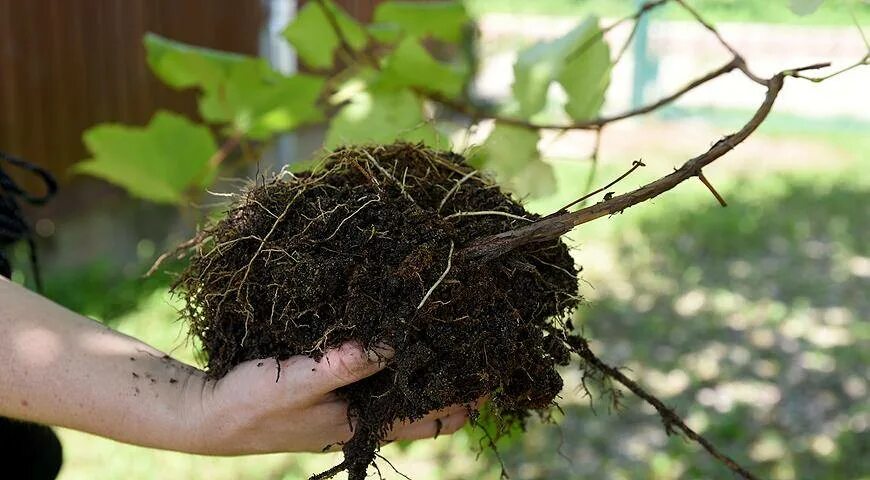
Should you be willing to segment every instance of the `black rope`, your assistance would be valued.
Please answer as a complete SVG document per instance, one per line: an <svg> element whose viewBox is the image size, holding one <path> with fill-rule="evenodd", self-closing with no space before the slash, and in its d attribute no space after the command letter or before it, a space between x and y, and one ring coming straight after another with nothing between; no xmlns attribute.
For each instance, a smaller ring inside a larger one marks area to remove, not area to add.
<svg viewBox="0 0 870 480"><path fill-rule="evenodd" d="M41 205L54 196L57 190L57 183L51 174L42 168L18 158L0 151L0 276L11 277L11 266L4 250L9 246L20 241L26 241L29 247L31 265L37 289L42 291L42 285L36 248L31 228L24 218L18 199L23 200L33 205ZM35 175L41 180L45 188L45 192L41 195L34 195L22 189L3 168L5 163Z"/></svg>

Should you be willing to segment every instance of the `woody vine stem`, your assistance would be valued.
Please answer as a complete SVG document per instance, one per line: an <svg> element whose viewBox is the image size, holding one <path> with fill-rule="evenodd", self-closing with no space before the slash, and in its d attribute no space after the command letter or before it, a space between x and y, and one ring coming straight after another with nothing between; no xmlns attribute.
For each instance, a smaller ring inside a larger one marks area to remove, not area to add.
<svg viewBox="0 0 870 480"><path fill-rule="evenodd" d="M485 119L508 125L535 130L546 129L559 131L590 130L599 136L606 125L655 111L673 102L687 93L715 79L734 71L739 71L749 80L767 89L764 99L747 123L737 131L719 140L706 151L686 161L671 173L629 192L616 196L607 196L596 204L571 212L568 208L610 187L644 164L637 160L628 172L606 186L582 197L546 217L518 228L478 239L460 248L452 255L455 262L487 262L525 245L553 240L582 224L623 211L628 208L656 197L692 178L698 178L724 207L726 202L703 173L703 168L725 155L750 136L767 117L785 82L790 77L819 82L854 68L870 64L870 43L865 41L868 51L857 62L830 75L818 77L806 77L804 72L830 67L830 63L820 63L781 71L768 78L760 77L751 71L744 57L726 41L719 31L684 0L654 0L642 4L636 12L601 29L601 33L580 46L575 54L581 53L613 28L626 22L635 22L626 44L621 47L615 61L621 59L643 16L668 3L675 3L715 37L722 47L730 53L731 59L720 67L695 79L668 95L647 105L620 113L572 123L548 124L537 123L521 118L501 116L467 97L460 100L445 97L439 93L415 88L417 95L445 108L467 116L475 123ZM577 355L591 368L624 387L651 405L661 417L667 433L681 433L698 444L709 454L741 478L755 480L759 478L716 448L711 442L688 426L675 412L616 368L596 357L583 337L570 336L567 341ZM377 62L364 51L356 51L344 36L333 13L322 0L317 0L338 38L342 50L350 61L377 68ZM597 142L591 160L597 159Z"/></svg>

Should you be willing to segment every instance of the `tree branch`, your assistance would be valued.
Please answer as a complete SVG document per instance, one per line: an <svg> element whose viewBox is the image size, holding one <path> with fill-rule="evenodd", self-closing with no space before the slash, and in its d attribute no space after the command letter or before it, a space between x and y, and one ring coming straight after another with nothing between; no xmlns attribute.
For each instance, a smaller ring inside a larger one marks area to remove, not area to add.
<svg viewBox="0 0 870 480"><path fill-rule="evenodd" d="M666 432L670 435L677 429L690 439L699 444L713 457L742 478L749 480L758 480L758 478L731 458L718 450L711 442L693 430L671 409L655 396L649 393L622 373L620 370L605 363L592 352L586 340L578 336L568 336L568 342L572 349L576 353L591 366L624 386L637 396L647 402L657 411L663 422Z"/></svg>
<svg viewBox="0 0 870 480"><path fill-rule="evenodd" d="M630 192L612 198L573 212L569 212L546 218L527 226L478 239L459 251L459 257L467 261L473 259L484 261L498 257L510 251L527 244L552 240L578 226L604 216L617 213L662 194L688 179L699 175L702 168L724 155L748 137L761 123L767 116L782 87L786 73L782 72L766 80L767 92L763 102L748 122L738 131L716 142L708 151L689 160L682 166L670 174Z"/></svg>
<svg viewBox="0 0 870 480"><path fill-rule="evenodd" d="M672 94L645 106L610 116L603 116L590 120L565 124L537 124L525 119L501 116L469 101L462 101L445 97L439 93L420 88L412 89L416 94L476 120L489 119L505 124L532 129L589 130L596 130L610 123L645 114L666 106L692 90L735 69L740 70L754 80L758 80L748 69L742 57L722 40L723 44L734 54L734 58L723 66L689 83ZM339 41L340 47L347 55L371 66L378 65L363 52L355 51L341 29L336 17L323 0L317 1ZM600 37L625 21L637 21L645 14L672 0L653 0L644 3L632 14L617 21L601 30ZM717 38L721 38L713 26L697 17L705 26L716 34ZM577 50L581 51L600 36L596 36Z"/></svg>
<svg viewBox="0 0 870 480"><path fill-rule="evenodd" d="M672 0L656 0L652 1L648 1L644 3L632 14L621 19L602 29L602 35L608 32L623 23L629 21L636 21L640 19L640 17L655 9L667 3Z"/></svg>
<svg viewBox="0 0 870 480"><path fill-rule="evenodd" d="M765 80L757 76L749 70L741 54L727 42L717 29L710 23L703 18L695 9L690 6L683 0L673 0L677 3L685 10L700 24L706 29L711 32L723 47L731 53L735 60L739 60L739 68L748 78L757 83L763 85L765 84Z"/></svg>
<svg viewBox="0 0 870 480"><path fill-rule="evenodd" d="M632 167L627 171L608 184L600 188L590 192L568 204L547 217L551 217L568 210L571 207L595 195L604 191L613 186L628 176L637 169L646 165L641 160L637 160L632 163Z"/></svg>
<svg viewBox="0 0 870 480"><path fill-rule="evenodd" d="M805 76L795 72L795 77L807 80L816 83L818 83L856 68L863 66L870 65L870 52L868 52L862 59L848 66L829 74L817 77Z"/></svg>
<svg viewBox="0 0 870 480"><path fill-rule="evenodd" d="M704 172L699 172L697 176L700 180L708 189L711 192L722 207L727 207L727 203L724 199L708 180L703 173Z"/></svg>
<svg viewBox="0 0 870 480"><path fill-rule="evenodd" d="M622 18L611 24L603 28L595 35L587 40L571 53L569 59L581 55L597 41L603 38L606 34L620 25L628 21L633 21L634 23L632 30L621 51L612 64L616 64L624 51L630 43L636 33L638 23L642 16L667 3L672 0L656 0L645 2L632 14Z"/></svg>
<svg viewBox="0 0 870 480"><path fill-rule="evenodd" d="M653 103L615 115L598 117L590 120L565 124L539 124L520 118L500 116L490 112L486 112L479 107L450 99L437 93L421 89L414 89L418 94L462 114L477 118L488 118L504 124L533 129L582 130L594 130L614 122L654 111L673 102L690 91L710 81L736 69L744 70L746 64L741 57L735 57L724 65L694 80L675 92Z"/></svg>
<svg viewBox="0 0 870 480"><path fill-rule="evenodd" d="M590 167L586 180L584 190L586 193L585 197L592 195L592 185L595 179L598 170L601 144L603 133L603 127L594 130L594 141L592 150L589 157ZM563 210L567 209L569 207L564 207ZM585 200L581 198L581 202Z"/></svg>

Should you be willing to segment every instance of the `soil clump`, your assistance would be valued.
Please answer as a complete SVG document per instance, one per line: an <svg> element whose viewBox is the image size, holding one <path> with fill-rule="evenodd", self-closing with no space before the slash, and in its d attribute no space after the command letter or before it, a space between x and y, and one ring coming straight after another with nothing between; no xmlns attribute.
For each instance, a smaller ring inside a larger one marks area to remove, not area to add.
<svg viewBox="0 0 870 480"><path fill-rule="evenodd" d="M461 249L473 240L512 229L539 218L467 164L462 156L405 143L346 148L329 153L318 168L298 175L285 172L243 191L224 217L204 228L191 248L191 261L173 288L186 302L182 313L206 352L208 373L218 379L239 363L252 359L304 355L319 359L327 350L353 340L370 349L387 344L395 351L384 371L337 391L349 404L349 417L355 425L353 438L343 445L344 462L314 478L327 478L346 469L351 480L362 480L394 420L418 419L430 411L458 404L472 405L480 398L488 395L491 411L504 430L521 423L531 412L550 410L563 384L556 367L570 362L570 314L577 304L577 270L565 244L560 239L519 248L489 262L463 261Z"/></svg>

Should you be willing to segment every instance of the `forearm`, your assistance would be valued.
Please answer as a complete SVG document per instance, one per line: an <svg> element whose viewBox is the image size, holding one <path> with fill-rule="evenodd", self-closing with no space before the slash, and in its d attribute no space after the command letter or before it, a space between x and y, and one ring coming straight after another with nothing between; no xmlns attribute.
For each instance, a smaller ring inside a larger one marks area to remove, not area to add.
<svg viewBox="0 0 870 480"><path fill-rule="evenodd" d="M54 425L63 426L138 445L200 454L227 455L279 452L322 451L325 445L335 446L350 439L352 432L347 404L334 391L385 369L384 354L374 356L353 341L328 351L319 361L303 356L290 357L275 364L275 359L256 359L241 363L220 380L206 380L203 372L172 359L152 347L74 313L0 278L0 415ZM468 413L466 405L458 405L430 414L413 423L397 422L391 431L392 439L419 439L457 431L464 423Z"/></svg>
<svg viewBox="0 0 870 480"><path fill-rule="evenodd" d="M191 398L199 396L205 382L200 371L172 359L150 346L63 308L10 282L0 279L0 409L0 415L76 429L138 445L184 451L197 451L196 433L201 416Z"/></svg>

